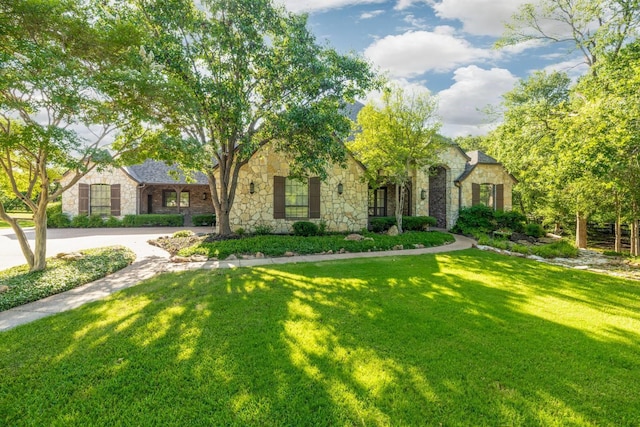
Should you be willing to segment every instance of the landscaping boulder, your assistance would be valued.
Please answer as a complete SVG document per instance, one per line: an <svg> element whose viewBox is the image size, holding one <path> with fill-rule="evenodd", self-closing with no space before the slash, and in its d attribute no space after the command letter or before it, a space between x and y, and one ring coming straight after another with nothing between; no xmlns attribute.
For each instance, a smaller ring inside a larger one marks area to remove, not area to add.
<svg viewBox="0 0 640 427"><path fill-rule="evenodd" d="M404 246L402 245L396 245L391 249L396 250L404 250Z"/></svg>
<svg viewBox="0 0 640 427"><path fill-rule="evenodd" d="M175 255L170 258L170 261L174 263L186 263L191 262L191 258L189 257L187 257Z"/></svg>
<svg viewBox="0 0 640 427"><path fill-rule="evenodd" d="M288 251L284 253L284 256L287 257L292 257L296 254L292 253L294 252Z"/></svg>
<svg viewBox="0 0 640 427"><path fill-rule="evenodd" d="M396 225L392 225L387 232L387 235L392 236L397 236L399 235L399 231L397 226Z"/></svg>
<svg viewBox="0 0 640 427"><path fill-rule="evenodd" d="M73 253L60 253L56 255L56 258L70 261L77 260L84 258L84 257L85 256L80 253L76 252L71 252Z"/></svg>
<svg viewBox="0 0 640 427"><path fill-rule="evenodd" d="M260 252L258 252L255 254L255 258L265 258L265 257L264 253Z"/></svg>
<svg viewBox="0 0 640 427"><path fill-rule="evenodd" d="M204 255L192 255L189 259L193 262L204 262L208 261L208 257Z"/></svg>
<svg viewBox="0 0 640 427"><path fill-rule="evenodd" d="M9 291L9 287L5 285L0 285L0 294L3 293L7 292Z"/></svg>
<svg viewBox="0 0 640 427"><path fill-rule="evenodd" d="M234 254L229 255L225 260L228 261L238 260L238 257Z"/></svg>
<svg viewBox="0 0 640 427"><path fill-rule="evenodd" d="M426 247L422 244L414 244L414 246L413 244L414 248L419 249L425 248Z"/></svg>
<svg viewBox="0 0 640 427"><path fill-rule="evenodd" d="M352 233L352 234L347 235L344 240L349 241L360 241L364 239L364 236L361 235L356 233Z"/></svg>

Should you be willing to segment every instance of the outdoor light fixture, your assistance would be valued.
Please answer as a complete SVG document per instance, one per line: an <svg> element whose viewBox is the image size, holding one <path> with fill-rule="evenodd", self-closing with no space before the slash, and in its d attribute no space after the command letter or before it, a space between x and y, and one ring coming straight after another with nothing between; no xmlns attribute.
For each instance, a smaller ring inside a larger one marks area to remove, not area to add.
<svg viewBox="0 0 640 427"><path fill-rule="evenodd" d="M424 189L422 189L420 194L421 200L425 200L426 198L426 190Z"/></svg>
<svg viewBox="0 0 640 427"><path fill-rule="evenodd" d="M207 194L206 192L202 194L202 200L206 200L207 198Z"/></svg>
<svg viewBox="0 0 640 427"><path fill-rule="evenodd" d="M253 181L252 183L251 181L249 190L250 194L254 194L255 192L255 185Z"/></svg>
<svg viewBox="0 0 640 427"><path fill-rule="evenodd" d="M342 195L343 193L343 184L341 183L339 183L337 189L339 195Z"/></svg>

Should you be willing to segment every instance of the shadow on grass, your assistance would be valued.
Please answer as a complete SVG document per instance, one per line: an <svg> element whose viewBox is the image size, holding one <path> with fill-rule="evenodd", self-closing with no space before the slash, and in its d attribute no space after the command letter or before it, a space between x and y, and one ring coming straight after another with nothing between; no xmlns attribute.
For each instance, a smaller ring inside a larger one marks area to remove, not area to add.
<svg viewBox="0 0 640 427"><path fill-rule="evenodd" d="M98 303L4 333L0 347L0 419L11 425L27 424L236 425L550 425L635 425L640 423L640 325L636 316L640 308L640 286L624 281L476 251L446 255L388 258L162 275Z"/></svg>

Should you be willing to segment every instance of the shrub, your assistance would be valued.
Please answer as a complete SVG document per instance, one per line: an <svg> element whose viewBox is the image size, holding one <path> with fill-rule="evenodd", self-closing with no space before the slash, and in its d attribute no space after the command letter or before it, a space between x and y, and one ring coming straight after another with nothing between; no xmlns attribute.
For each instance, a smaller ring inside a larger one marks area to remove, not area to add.
<svg viewBox="0 0 640 427"><path fill-rule="evenodd" d="M88 227L91 228L96 228L103 227L104 225L104 221L101 215L93 214L88 217Z"/></svg>
<svg viewBox="0 0 640 427"><path fill-rule="evenodd" d="M429 216L403 216L403 230L408 231L422 231L427 230L431 226L435 226L437 223L437 219Z"/></svg>
<svg viewBox="0 0 640 427"><path fill-rule="evenodd" d="M176 238L185 237L190 237L194 235L194 233L190 230L181 230L174 232L172 235L172 237Z"/></svg>
<svg viewBox="0 0 640 427"><path fill-rule="evenodd" d="M294 235L299 236L315 236L319 235L319 227L314 223L306 221L298 221L293 224Z"/></svg>
<svg viewBox="0 0 640 427"><path fill-rule="evenodd" d="M157 226L174 226L176 227L184 225L184 217L179 214L144 214L140 215L125 215L122 222L125 227Z"/></svg>
<svg viewBox="0 0 640 427"><path fill-rule="evenodd" d="M546 233L543 227L539 224L534 223L530 223L525 226L525 230L524 231L526 235L538 238L542 237L546 235Z"/></svg>
<svg viewBox="0 0 640 427"><path fill-rule="evenodd" d="M122 226L122 222L118 218L114 216L111 216L104 221L104 226L111 228L123 227Z"/></svg>
<svg viewBox="0 0 640 427"><path fill-rule="evenodd" d="M241 227L240 227L236 229L235 232L237 235L242 236L245 234L245 229Z"/></svg>
<svg viewBox="0 0 640 427"><path fill-rule="evenodd" d="M494 217L497 229L507 229L512 231L521 232L523 231L525 222L526 222L526 217L520 213L512 211L494 211Z"/></svg>
<svg viewBox="0 0 640 427"><path fill-rule="evenodd" d="M578 249L574 245L569 242L565 240L561 240L553 243L539 246L532 246L531 250L533 254L546 258L562 257L563 258L574 258L578 256Z"/></svg>
<svg viewBox="0 0 640 427"><path fill-rule="evenodd" d="M194 226L215 226L216 222L216 215L214 214L197 214L192 216L192 222Z"/></svg>
<svg viewBox="0 0 640 427"><path fill-rule="evenodd" d="M484 205L478 205L470 207L460 209L458 220L452 230L452 231L464 234L475 234L473 231L487 233L498 228L494 216L494 210Z"/></svg>
<svg viewBox="0 0 640 427"><path fill-rule="evenodd" d="M89 226L89 219L88 215L84 214L80 215L78 215L72 218L71 221L70 226L74 228L88 228Z"/></svg>
<svg viewBox="0 0 640 427"><path fill-rule="evenodd" d="M257 225L254 229L254 234L257 235L268 235L273 233L273 227L269 225L265 224L261 224L263 225Z"/></svg>
<svg viewBox="0 0 640 427"><path fill-rule="evenodd" d="M369 226L371 230L376 233L386 232L390 227L396 224L396 217L374 217L369 220Z"/></svg>
<svg viewBox="0 0 640 427"><path fill-rule="evenodd" d="M67 215L62 213L62 209L61 202L55 202L49 204L46 209L47 215L47 226L50 228L66 228L71 225L71 221Z"/></svg>

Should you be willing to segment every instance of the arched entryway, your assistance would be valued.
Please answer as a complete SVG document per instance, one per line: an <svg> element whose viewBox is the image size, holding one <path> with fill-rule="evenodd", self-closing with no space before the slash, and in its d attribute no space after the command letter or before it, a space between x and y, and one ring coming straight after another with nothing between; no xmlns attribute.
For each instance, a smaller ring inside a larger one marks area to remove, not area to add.
<svg viewBox="0 0 640 427"><path fill-rule="evenodd" d="M445 228L447 227L446 215L447 209L446 195L447 171L444 167L440 166L431 168L429 179L429 215L437 219L436 227Z"/></svg>

